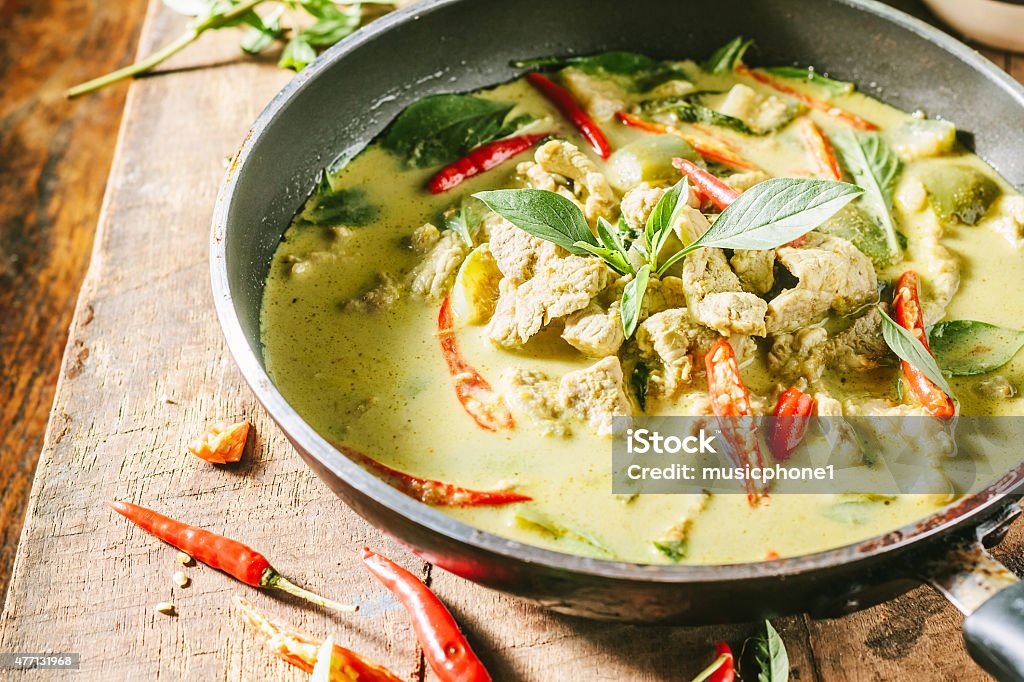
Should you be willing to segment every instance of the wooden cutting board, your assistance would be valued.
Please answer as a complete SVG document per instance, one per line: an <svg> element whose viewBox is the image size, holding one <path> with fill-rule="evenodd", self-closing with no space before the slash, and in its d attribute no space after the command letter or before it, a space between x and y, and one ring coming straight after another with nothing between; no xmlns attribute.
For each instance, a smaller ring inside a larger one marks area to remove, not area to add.
<svg viewBox="0 0 1024 682"><path fill-rule="evenodd" d="M63 364L61 378L0 625L0 652L80 652L80 679L300 680L308 677L273 658L231 613L230 599L237 594L321 637L327 634L411 680L430 679L403 610L361 567L355 550L366 543L395 558L424 577L453 610L497 680L686 680L712 660L712 642L723 638L738 648L757 625L693 628L627 626L563 618L433 569L362 521L309 472L248 391L227 352L213 312L207 264L209 217L226 162L260 110L290 74L238 54L236 33L208 36L167 66L174 72L131 84L98 229L91 266L79 300ZM775 621L789 648L794 680L922 679L985 680L968 659L961 644L959 614L933 593L923 588L879 607L837 620L819 621L797 616ZM335 616L262 594L203 566L186 569L193 583L185 589L172 584L176 552L119 518L103 504L106 499L130 500L244 541L265 552L286 576L336 599L356 601L363 608L357 615ZM241 465L215 468L186 454L185 444L211 421L244 418L255 423L255 442ZM145 55L174 38L185 22L152 0L138 53ZM1012 564L1011 551L1024 545L1024 534L1017 528L999 553ZM177 616L157 615L152 607L163 600L176 604ZM1002 65L1024 75L1024 60L999 57Z"/></svg>

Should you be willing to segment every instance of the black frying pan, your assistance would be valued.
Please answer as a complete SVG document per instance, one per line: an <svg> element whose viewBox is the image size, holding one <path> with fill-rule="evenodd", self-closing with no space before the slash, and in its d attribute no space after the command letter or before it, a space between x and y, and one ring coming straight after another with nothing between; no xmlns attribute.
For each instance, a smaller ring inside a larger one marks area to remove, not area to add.
<svg viewBox="0 0 1024 682"><path fill-rule="evenodd" d="M891 104L955 121L980 153L1018 188L1024 185L1024 89L969 48L910 17L872 0L670 0L624 4L621 0L426 0L377 22L327 52L278 94L254 124L228 173L214 215L211 266L217 308L231 351L256 395L310 466L358 513L435 564L465 578L533 600L558 611L592 618L691 624L750 620L804 611L817 615L838 615L889 599L923 580L934 584L968 615L963 632L972 655L999 679L1024 679L1024 586L982 549L998 541L1019 511L1013 497L1024 477L1024 465L983 491L915 524L859 544L805 556L762 563L714 566L651 566L573 556L529 546L480 531L396 492L335 450L290 407L263 371L258 325L260 300L271 256L283 232L324 164L339 154L361 148L409 103L431 93L473 90L513 78L512 59L623 48L665 58L704 55L738 33L756 39L758 49L749 56L751 63L815 65Z"/></svg>

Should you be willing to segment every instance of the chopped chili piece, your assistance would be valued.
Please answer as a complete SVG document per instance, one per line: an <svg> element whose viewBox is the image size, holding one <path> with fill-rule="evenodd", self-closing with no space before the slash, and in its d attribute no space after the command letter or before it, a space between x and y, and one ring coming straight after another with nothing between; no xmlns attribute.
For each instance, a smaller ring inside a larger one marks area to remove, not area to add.
<svg viewBox="0 0 1024 682"><path fill-rule="evenodd" d="M499 393L495 392L481 374L463 359L457 347L449 300L447 296L442 302L438 318L438 336L443 354L454 382L457 396L464 409L482 428L492 431L512 430L515 426L515 421Z"/></svg>
<svg viewBox="0 0 1024 682"><path fill-rule="evenodd" d="M815 401L812 397L795 387L790 387L780 395L774 410L768 442L769 448L777 462L785 461L802 440L806 432L810 417L814 411Z"/></svg>
<svg viewBox="0 0 1024 682"><path fill-rule="evenodd" d="M617 119L625 125L656 134L673 134L687 141L701 156L710 160L744 170L759 170L757 166L745 160L737 154L724 142L708 137L702 137L686 133L674 127L645 120L624 111L616 112Z"/></svg>
<svg viewBox="0 0 1024 682"><path fill-rule="evenodd" d="M554 82L545 76L536 72L527 74L528 81L560 110L563 115L574 125L601 158L607 159L611 152L611 148L603 132L598 125L582 108L575 100L569 91Z"/></svg>
<svg viewBox="0 0 1024 682"><path fill-rule="evenodd" d="M290 582L277 571L262 554L241 543L206 530L185 524L143 507L124 502L108 501L109 506L144 530L208 566L222 571L248 585L260 588L280 590L315 604L338 611L355 612L359 607L334 602L306 590Z"/></svg>
<svg viewBox="0 0 1024 682"><path fill-rule="evenodd" d="M266 645L274 655L288 663L309 673L316 665L322 641L285 623L261 614L248 601L236 596L234 602L238 614L243 623L257 631L264 639ZM403 680L383 667L340 645L334 643L330 666L330 679L348 682L355 679L361 682L403 682Z"/></svg>
<svg viewBox="0 0 1024 682"><path fill-rule="evenodd" d="M842 181L842 171L834 151L827 137L817 124L809 118L804 118L800 125L801 136L813 159L819 174L830 180Z"/></svg>
<svg viewBox="0 0 1024 682"><path fill-rule="evenodd" d="M871 131L878 130L878 126L873 123L840 108L828 102L804 93L761 72L739 63L736 68L737 72L747 76L778 91L794 98L809 107L823 112L859 129Z"/></svg>
<svg viewBox="0 0 1024 682"><path fill-rule="evenodd" d="M716 416L732 452L740 461L734 462L739 466L762 469L763 459L754 422L750 419L752 412L748 391L742 381L733 349L725 338L718 340L712 345L705 358L708 385L712 410ZM752 506L756 505L765 491L762 479L755 481L747 477L748 500Z"/></svg>
<svg viewBox="0 0 1024 682"><path fill-rule="evenodd" d="M691 160L676 157L672 159L673 166L688 178L689 182L705 197L719 209L723 210L739 197L739 193L721 180L695 164Z"/></svg>
<svg viewBox="0 0 1024 682"><path fill-rule="evenodd" d="M423 581L394 562L364 547L362 551L363 563L395 596L404 607L409 615L427 663L442 682L489 682L492 678L471 648L448 609Z"/></svg>
<svg viewBox="0 0 1024 682"><path fill-rule="evenodd" d="M550 135L550 133L517 136L498 140L480 146L470 151L467 155L444 168L431 179L426 187L434 194L446 192L469 178L492 169L506 161L528 150L539 140Z"/></svg>
<svg viewBox="0 0 1024 682"><path fill-rule="evenodd" d="M407 495L424 503L435 506L457 507L480 506L496 506L531 501L531 497L509 490L481 491L464 488L440 481L416 477L387 466L359 451L337 443L332 443L334 447L353 460L377 472L388 484Z"/></svg>
<svg viewBox="0 0 1024 682"><path fill-rule="evenodd" d="M907 330L931 353L924 324L919 294L918 274L914 271L910 269L901 275L896 286L893 306L895 321ZM900 362L911 392L929 415L942 418L948 418L955 415L955 406L951 398L930 380L920 369L905 361Z"/></svg>

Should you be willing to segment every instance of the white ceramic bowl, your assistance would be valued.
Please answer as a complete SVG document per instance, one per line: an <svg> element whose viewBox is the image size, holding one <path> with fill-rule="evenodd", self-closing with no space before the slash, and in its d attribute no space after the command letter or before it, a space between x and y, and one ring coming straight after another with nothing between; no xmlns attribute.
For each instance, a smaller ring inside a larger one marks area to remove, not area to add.
<svg viewBox="0 0 1024 682"><path fill-rule="evenodd" d="M968 38L993 47L1020 52L1024 52L1024 3L1019 0L923 0L938 17Z"/></svg>

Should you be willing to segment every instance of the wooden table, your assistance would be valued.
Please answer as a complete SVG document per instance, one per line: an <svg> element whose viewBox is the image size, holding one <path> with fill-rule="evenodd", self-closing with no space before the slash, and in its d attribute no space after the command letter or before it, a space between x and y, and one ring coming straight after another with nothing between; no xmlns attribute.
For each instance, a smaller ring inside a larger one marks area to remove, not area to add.
<svg viewBox="0 0 1024 682"><path fill-rule="evenodd" d="M353 549L367 542L422 574L454 611L498 680L686 680L710 660L710 643L721 638L739 646L755 625L697 628L644 627L586 622L554 615L434 570L354 516L302 463L249 394L226 351L213 313L207 273L208 222L225 163L264 103L289 77L269 65L238 58L236 35L210 36L171 63L174 73L132 84L98 226L92 262L77 304L59 384L0 627L0 651L80 651L83 679L305 679L269 655L255 638L242 631L229 606L236 593L318 635L328 634L412 680L430 679L402 609L368 578ZM960 616L934 593L923 588L879 607L827 622L797 616L775 621L788 645L795 680L921 679L984 680L960 645ZM176 553L118 518L102 504L106 498L137 501L262 548L288 576L337 598L362 604L357 616L333 616L258 593L202 566L188 569L193 585L183 589L172 585ZM253 446L240 466L213 468L184 453L186 442L209 421L246 417L257 427ZM184 23L153 0L140 41L140 55L171 40ZM999 552L1002 559L1022 570L1014 551L1024 546L1024 533L1017 527ZM1024 58L992 54L997 63L1024 78ZM178 607L175 618L155 613L152 605L169 599Z"/></svg>

